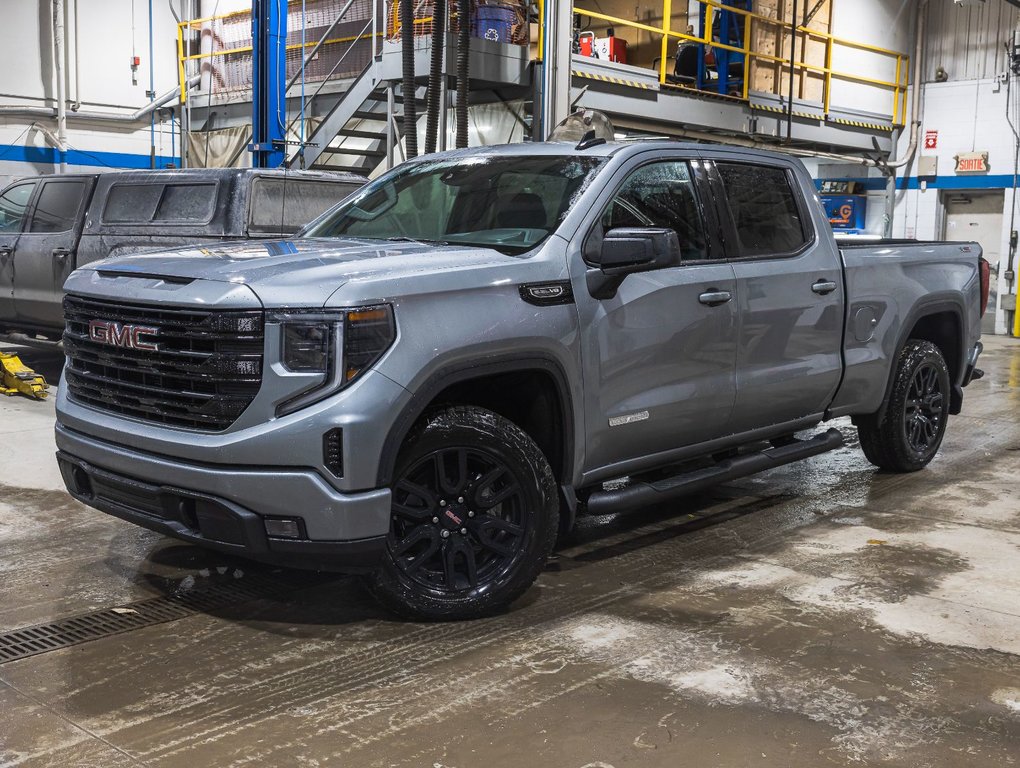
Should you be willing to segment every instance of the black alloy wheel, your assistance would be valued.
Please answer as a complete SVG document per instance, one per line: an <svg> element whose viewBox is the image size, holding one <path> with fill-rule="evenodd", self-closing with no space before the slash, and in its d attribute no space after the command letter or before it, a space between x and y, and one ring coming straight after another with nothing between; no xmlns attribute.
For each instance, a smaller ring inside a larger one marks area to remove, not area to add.
<svg viewBox="0 0 1020 768"><path fill-rule="evenodd" d="M555 480L545 456L526 432L500 415L474 406L453 406L428 414L411 430L395 466L387 551L382 567L369 577L369 588L389 609L408 618L434 620L477 618L501 610L523 594L537 577L552 550L558 528L558 494Z"/></svg>
<svg viewBox="0 0 1020 768"><path fill-rule="evenodd" d="M903 419L904 436L911 448L919 454L924 454L941 437L944 400L947 394L942 391L939 369L932 363L926 362L916 368L905 400Z"/></svg>
<svg viewBox="0 0 1020 768"><path fill-rule="evenodd" d="M855 419L862 449L870 462L883 469L898 472L910 472L922 469L933 459L940 447L945 434L949 413L950 376L946 362L939 348L929 341L912 339L907 341L896 359L892 385L884 410Z"/></svg>
<svg viewBox="0 0 1020 768"><path fill-rule="evenodd" d="M497 578L514 566L524 547L526 530L530 523L522 486L505 462L490 453L462 446L440 449L425 456L405 471L394 487L392 524L388 545L395 562L407 577L427 589L455 593L476 588Z"/></svg>

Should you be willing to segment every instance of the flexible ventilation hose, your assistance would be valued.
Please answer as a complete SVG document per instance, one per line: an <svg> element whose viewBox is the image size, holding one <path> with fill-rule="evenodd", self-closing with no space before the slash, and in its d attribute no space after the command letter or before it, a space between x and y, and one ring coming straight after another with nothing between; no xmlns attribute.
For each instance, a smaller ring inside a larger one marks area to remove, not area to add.
<svg viewBox="0 0 1020 768"><path fill-rule="evenodd" d="M427 121L425 139L425 154L436 152L442 91L441 86L445 39L446 6L448 0L437 0L434 4L432 22L432 37L431 64L427 94Z"/></svg>
<svg viewBox="0 0 1020 768"><path fill-rule="evenodd" d="M470 0L458 0L458 29L456 107L456 148L468 147L468 90L470 35Z"/></svg>
<svg viewBox="0 0 1020 768"><path fill-rule="evenodd" d="M403 104L404 129L406 148L406 157L409 159L417 156L418 152L417 135L417 120L415 98L414 33L414 11L413 0L400 0L400 15L402 54L402 87L401 92Z"/></svg>

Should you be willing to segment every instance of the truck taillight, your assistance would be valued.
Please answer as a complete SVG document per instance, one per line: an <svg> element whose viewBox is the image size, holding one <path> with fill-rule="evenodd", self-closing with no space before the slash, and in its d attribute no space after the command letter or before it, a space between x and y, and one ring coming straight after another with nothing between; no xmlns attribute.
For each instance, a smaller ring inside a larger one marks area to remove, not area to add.
<svg viewBox="0 0 1020 768"><path fill-rule="evenodd" d="M979 259L981 294L980 313L983 318L989 302L990 284L990 263L981 256Z"/></svg>

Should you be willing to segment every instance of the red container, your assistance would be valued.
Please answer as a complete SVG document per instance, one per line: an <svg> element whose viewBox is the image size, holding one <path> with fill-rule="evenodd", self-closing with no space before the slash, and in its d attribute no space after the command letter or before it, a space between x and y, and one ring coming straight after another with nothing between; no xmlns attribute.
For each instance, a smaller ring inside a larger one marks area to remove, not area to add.
<svg viewBox="0 0 1020 768"><path fill-rule="evenodd" d="M596 50L600 59L617 63L626 64L627 60L627 40L613 36L596 39Z"/></svg>

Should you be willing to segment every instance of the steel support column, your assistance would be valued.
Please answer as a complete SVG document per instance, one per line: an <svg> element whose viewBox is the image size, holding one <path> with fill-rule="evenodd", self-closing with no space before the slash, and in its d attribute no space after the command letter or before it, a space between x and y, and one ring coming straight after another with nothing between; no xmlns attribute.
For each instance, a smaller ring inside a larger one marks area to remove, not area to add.
<svg viewBox="0 0 1020 768"><path fill-rule="evenodd" d="M557 124L570 114L571 61L572 49L572 3L547 0L543 5L543 36L542 65L540 129L540 139L546 139Z"/></svg>
<svg viewBox="0 0 1020 768"><path fill-rule="evenodd" d="M252 143L249 148L252 153L252 167L279 167L284 163L286 152L286 103L285 99L287 18L286 5L278 0L252 0L252 40L253 50Z"/></svg>

